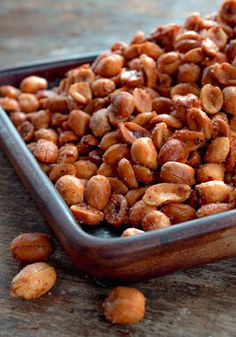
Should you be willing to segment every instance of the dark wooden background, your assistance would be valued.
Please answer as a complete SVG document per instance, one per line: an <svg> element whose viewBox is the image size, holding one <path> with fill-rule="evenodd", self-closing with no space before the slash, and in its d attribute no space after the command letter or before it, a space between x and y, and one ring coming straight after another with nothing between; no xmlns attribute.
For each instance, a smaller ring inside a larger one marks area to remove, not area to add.
<svg viewBox="0 0 236 337"><path fill-rule="evenodd" d="M11 280L21 267L12 260L9 251L10 242L18 234L29 231L50 231L5 157L0 152L0 336L9 337L55 337L120 336L155 337L236 337L236 324L235 320L236 306L236 258L213 264L134 285L144 292L147 299L147 307L145 319L138 324L131 326L113 326L104 320L101 305L109 289L100 284L85 278L73 266L60 247L49 261L57 269L58 281L50 293L34 301L26 301L18 299L10 299L9 288ZM219 5L220 1L196 0L147 0L143 1L135 0L118 1L92 0L81 1L75 0L42 0L38 1L10 0L0 0L0 66L4 67L35 60L73 55L83 52L105 49L116 40L129 41L133 33L138 30L149 32L158 24L173 21L181 22L189 11L213 12Z"/></svg>

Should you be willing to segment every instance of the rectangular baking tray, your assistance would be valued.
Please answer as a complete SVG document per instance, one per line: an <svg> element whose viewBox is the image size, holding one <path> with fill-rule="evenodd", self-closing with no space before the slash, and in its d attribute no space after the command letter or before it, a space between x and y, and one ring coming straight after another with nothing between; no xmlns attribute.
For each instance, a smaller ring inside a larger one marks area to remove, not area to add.
<svg viewBox="0 0 236 337"><path fill-rule="evenodd" d="M118 238L119 233L114 232L108 227L103 225L95 229L87 230L78 225L66 204L56 190L54 186L45 174L21 138L5 112L1 108L0 113L0 147L8 158L27 190L36 202L46 221L49 224L67 253L76 266L90 276L108 281L136 281L150 278L189 268L193 266L210 262L236 255L236 210L231 211L187 222L162 229L127 238ZM7 84L18 86L23 78L32 74L46 77L53 86L58 82L68 70L81 64L92 62L98 53L60 60L47 61L9 69L0 70L0 85Z"/></svg>

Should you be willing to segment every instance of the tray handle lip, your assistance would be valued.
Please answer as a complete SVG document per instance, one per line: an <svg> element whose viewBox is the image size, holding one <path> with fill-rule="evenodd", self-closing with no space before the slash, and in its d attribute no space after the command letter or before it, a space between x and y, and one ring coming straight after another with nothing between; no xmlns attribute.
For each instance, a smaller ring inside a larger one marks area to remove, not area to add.
<svg viewBox="0 0 236 337"><path fill-rule="evenodd" d="M94 248L95 246L104 250L108 250L112 247L114 252L117 248L120 251L116 253L122 255L122 248L126 248L126 253L130 254L146 249L158 248L181 241L229 228L236 225L236 210L227 211L227 212L210 216L176 225L172 227L159 230L155 232L149 232L132 237L124 238L111 238L107 239L95 237L85 232L76 222L69 209L53 185L47 177L42 171L39 165L21 138L5 112L0 108L0 118L1 122L0 135L0 140L2 143L2 147L6 147L6 143L1 135L3 130L7 128L15 139L17 148L23 153L27 154L26 156L30 163L35 168L40 172L40 176L43 175L43 184L49 184L54 199L60 203L61 211L65 211L69 223L74 232L75 236L67 239L74 245L80 245L87 248ZM91 61L96 58L99 52L88 53L61 59L57 58L33 63L6 69L0 69L0 76L18 73L24 73L26 69L30 70L34 68L41 70L45 69L46 65L49 69L56 68L58 65L63 66L69 65L73 66L74 62L82 63Z"/></svg>
<svg viewBox="0 0 236 337"><path fill-rule="evenodd" d="M144 233L136 236L124 238L109 238L107 239L95 237L87 233L78 225L66 204L57 191L54 186L46 175L41 169L38 163L26 146L4 110L0 108L0 119L1 123L0 134L0 141L2 148L7 145L6 138L4 142L4 135L10 131L15 143L15 148L22 153L24 160L27 160L32 170L36 170L44 187L46 186L47 192L51 193L54 200L65 214L69 225L75 235L70 235L69 241L73 241L74 245L82 245L87 248L96 246L105 249L110 249L112 247L126 248L129 254L136 253L138 249L142 250L145 248L152 249L175 243L184 240L232 227L236 224L236 210L232 210L227 212L193 220L167 228L164 228L157 231ZM52 213L52 218L56 224L57 220ZM235 216L235 223L231 222ZM31 175L29 181L33 179Z"/></svg>

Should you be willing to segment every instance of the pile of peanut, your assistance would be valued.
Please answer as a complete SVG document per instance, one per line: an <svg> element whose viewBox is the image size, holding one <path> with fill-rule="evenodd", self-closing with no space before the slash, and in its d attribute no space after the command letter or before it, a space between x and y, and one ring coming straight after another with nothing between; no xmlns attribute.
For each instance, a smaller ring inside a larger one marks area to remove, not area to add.
<svg viewBox="0 0 236 337"><path fill-rule="evenodd" d="M236 0L225 0L218 13L202 18L197 12L188 16L183 25L169 24L157 27L148 37L141 32L136 33L129 45L119 42L112 45L110 51L101 53L92 64L85 64L68 71L57 87L49 89L47 79L31 75L21 81L19 89L11 86L0 86L0 104L9 114L12 121L31 151L66 202L79 223L88 226L98 225L104 221L110 226L127 228L122 235L127 236L161 228L235 208L236 118Z"/></svg>

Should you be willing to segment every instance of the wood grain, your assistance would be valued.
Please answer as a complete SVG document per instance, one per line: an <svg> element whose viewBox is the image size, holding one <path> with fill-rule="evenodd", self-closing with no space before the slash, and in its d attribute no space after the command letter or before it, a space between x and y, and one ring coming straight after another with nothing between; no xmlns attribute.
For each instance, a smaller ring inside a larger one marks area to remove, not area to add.
<svg viewBox="0 0 236 337"><path fill-rule="evenodd" d="M48 294L39 299L32 301L14 300L9 297L9 287L12 277L17 273L21 266L13 261L9 252L10 241L18 234L28 231L43 231L50 232L37 209L6 159L0 153L0 307L0 336L8 337L46 337L102 336L173 337L236 337L235 313L236 309L236 258L230 259L217 263L134 285L144 292L147 299L147 309L145 319L137 325L120 327L111 325L104 320L101 305L109 289L103 285L87 279L75 269L60 247L49 261L58 271L58 280L54 289ZM136 30L140 29L148 32L159 23L180 20L190 11L211 12L221 1L174 1L170 0L160 1L148 0L141 2L137 0L123 1L88 0L79 2L74 0L61 1L45 0L28 2L21 0L0 0L0 66L7 66L37 59L75 54L79 52L108 48L113 41L120 40L128 41Z"/></svg>

